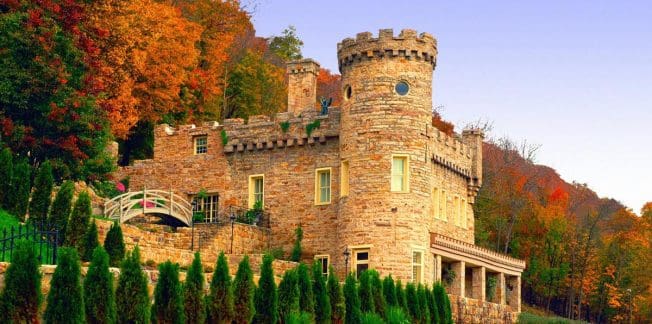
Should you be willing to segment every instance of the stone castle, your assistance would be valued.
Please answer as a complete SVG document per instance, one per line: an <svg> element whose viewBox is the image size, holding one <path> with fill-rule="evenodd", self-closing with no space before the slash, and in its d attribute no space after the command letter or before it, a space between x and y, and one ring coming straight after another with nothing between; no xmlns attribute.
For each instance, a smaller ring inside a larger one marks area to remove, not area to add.
<svg viewBox="0 0 652 324"><path fill-rule="evenodd" d="M315 108L318 63L309 59L288 63L288 111L272 116L251 116L247 122L241 119L175 127L161 125L155 128L154 158L137 162L119 172L130 177L131 187L170 190L183 197L197 200L196 210L204 212L207 222L228 221L232 206L247 208L262 205L270 237L270 247L291 251L295 238L295 229L300 226L303 231L303 260L316 259L323 263L325 273L331 264L339 276L372 268L406 282L430 283L440 280L446 282L449 293L458 297L452 303L489 302L507 307L513 312L520 312L520 276L525 266L524 262L474 245L474 200L482 182L482 131L472 129L450 136L432 126L432 83L437 55L437 42L430 34L404 30L395 36L392 30L381 30L376 38L367 32L345 39L336 46L342 82L343 101L340 108L330 107L324 113ZM487 294L487 281L495 285L495 293Z"/></svg>

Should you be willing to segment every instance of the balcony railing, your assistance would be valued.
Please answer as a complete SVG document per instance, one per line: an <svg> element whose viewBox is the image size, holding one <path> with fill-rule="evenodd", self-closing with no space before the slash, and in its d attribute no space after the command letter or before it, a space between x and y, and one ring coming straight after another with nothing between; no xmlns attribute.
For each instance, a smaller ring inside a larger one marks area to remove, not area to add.
<svg viewBox="0 0 652 324"><path fill-rule="evenodd" d="M231 222L251 225L268 228L270 227L270 214L264 210L249 209L242 207L234 206L230 206L219 210L216 214L207 214L202 211L194 211L193 218L195 224L230 224Z"/></svg>

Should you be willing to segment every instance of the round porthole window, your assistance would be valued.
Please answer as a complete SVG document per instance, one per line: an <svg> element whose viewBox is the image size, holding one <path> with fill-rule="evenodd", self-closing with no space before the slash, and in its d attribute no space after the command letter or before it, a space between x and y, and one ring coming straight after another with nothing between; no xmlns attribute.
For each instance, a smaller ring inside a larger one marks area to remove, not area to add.
<svg viewBox="0 0 652 324"><path fill-rule="evenodd" d="M400 81L395 85L395 89L396 93L400 95L400 96L404 96L409 92L410 88L408 83L404 81Z"/></svg>
<svg viewBox="0 0 652 324"><path fill-rule="evenodd" d="M344 90L344 97L347 101L348 100L351 98L352 94L352 90L350 86L348 85L347 85Z"/></svg>

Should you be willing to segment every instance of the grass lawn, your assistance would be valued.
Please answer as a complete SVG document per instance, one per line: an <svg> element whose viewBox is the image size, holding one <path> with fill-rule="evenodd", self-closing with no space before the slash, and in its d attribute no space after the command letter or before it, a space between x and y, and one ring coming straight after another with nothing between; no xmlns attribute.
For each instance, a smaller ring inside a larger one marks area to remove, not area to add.
<svg viewBox="0 0 652 324"><path fill-rule="evenodd" d="M16 226L20 224L18 220L12 215L2 209L0 209L0 234L2 230L2 229L7 228L7 229L13 226Z"/></svg>
<svg viewBox="0 0 652 324"><path fill-rule="evenodd" d="M571 320L546 313L544 310L534 307L526 305L522 305L522 311L519 315L517 323L522 324L587 324L583 321L577 321Z"/></svg>

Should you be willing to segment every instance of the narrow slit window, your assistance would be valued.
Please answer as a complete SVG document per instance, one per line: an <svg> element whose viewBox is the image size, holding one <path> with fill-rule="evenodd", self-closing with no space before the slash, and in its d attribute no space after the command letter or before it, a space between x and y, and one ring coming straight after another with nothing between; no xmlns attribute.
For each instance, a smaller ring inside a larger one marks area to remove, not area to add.
<svg viewBox="0 0 652 324"><path fill-rule="evenodd" d="M439 199L440 194L440 190L438 188L434 188L432 192L432 201L433 215L435 219L439 219L441 216L439 208L440 198Z"/></svg>
<svg viewBox="0 0 652 324"><path fill-rule="evenodd" d="M331 168L316 169L316 182L315 203L318 205L329 204L331 201Z"/></svg>
<svg viewBox="0 0 652 324"><path fill-rule="evenodd" d="M423 269L423 252L419 251L413 251L412 256L412 282L415 283L421 283L422 281Z"/></svg>
<svg viewBox="0 0 652 324"><path fill-rule="evenodd" d="M440 194L440 201L439 206L440 218L445 221L447 221L447 196L446 191L442 190Z"/></svg>
<svg viewBox="0 0 652 324"><path fill-rule="evenodd" d="M316 255L315 258L316 261L320 264L322 273L324 276L328 276L329 274L329 265L330 267L329 259L329 255Z"/></svg>
<svg viewBox="0 0 652 324"><path fill-rule="evenodd" d="M354 267L356 274L358 278L362 272L369 269L369 250L367 249L363 249L361 250L355 250L354 253L355 258L354 259Z"/></svg>
<svg viewBox="0 0 652 324"><path fill-rule="evenodd" d="M348 196L349 192L349 162L350 161L346 160L341 162L341 166L340 183L341 187L340 192L340 196L343 197Z"/></svg>

